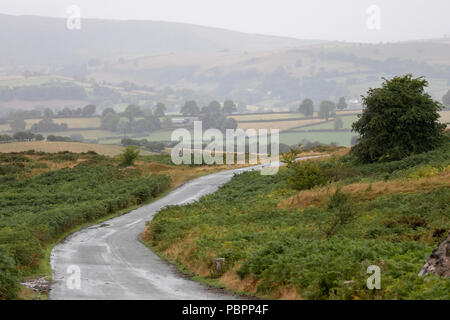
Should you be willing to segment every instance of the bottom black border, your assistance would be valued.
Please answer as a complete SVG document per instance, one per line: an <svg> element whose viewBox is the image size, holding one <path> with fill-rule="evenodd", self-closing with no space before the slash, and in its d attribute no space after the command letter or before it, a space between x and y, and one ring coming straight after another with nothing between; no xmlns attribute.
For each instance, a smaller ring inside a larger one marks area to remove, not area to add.
<svg viewBox="0 0 450 320"><path fill-rule="evenodd" d="M102 319L111 316L117 317L123 315L130 317L136 317L144 319L275 319L308 319L320 316L341 316L362 319L369 317L381 319L388 316L394 316L403 318L407 316L418 316L422 313L426 315L436 314L440 311L447 315L450 305L449 301L283 301L263 300L235 301L231 300L219 301L184 301L152 300L148 301L0 301L0 313L5 316L9 310L14 316L39 317L55 316L59 318L74 317L98 317Z"/></svg>

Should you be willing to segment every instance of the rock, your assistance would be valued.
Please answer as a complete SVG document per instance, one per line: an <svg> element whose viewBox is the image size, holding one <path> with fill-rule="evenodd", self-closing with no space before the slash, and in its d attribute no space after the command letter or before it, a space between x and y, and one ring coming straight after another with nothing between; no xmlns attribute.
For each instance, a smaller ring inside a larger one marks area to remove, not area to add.
<svg viewBox="0 0 450 320"><path fill-rule="evenodd" d="M215 261L215 265L216 271L220 273L221 272L222 272L225 262L225 258L216 258Z"/></svg>
<svg viewBox="0 0 450 320"><path fill-rule="evenodd" d="M419 273L419 276L424 276L430 274L434 274L443 277L450 277L450 232L447 237L431 254L427 259L422 269Z"/></svg>
<svg viewBox="0 0 450 320"><path fill-rule="evenodd" d="M48 292L50 283L49 282L46 277L41 277L43 278L29 280L25 282L21 283L23 285L39 293L43 293Z"/></svg>

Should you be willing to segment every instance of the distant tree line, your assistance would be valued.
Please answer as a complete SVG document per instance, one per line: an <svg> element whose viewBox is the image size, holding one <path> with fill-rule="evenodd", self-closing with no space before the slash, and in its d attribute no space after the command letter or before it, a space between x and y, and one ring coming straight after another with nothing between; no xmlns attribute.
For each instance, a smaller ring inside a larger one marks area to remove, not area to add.
<svg viewBox="0 0 450 320"><path fill-rule="evenodd" d="M103 111L101 121L101 127L106 130L114 132L137 133L151 132L160 129L162 125L160 118L165 116L166 108L163 103L158 103L153 111L150 109L142 110L140 106L132 104L128 105L126 109L122 112L116 112L113 108L108 108ZM164 123L165 125L169 125L167 118Z"/></svg>
<svg viewBox="0 0 450 320"><path fill-rule="evenodd" d="M236 129L238 125L237 121L233 118L226 117L229 115L237 111L237 105L231 100L226 100L223 104L223 106L216 100L211 101L207 106L203 106L200 110L195 100L187 101L186 102L179 112L186 116L199 116L199 120L201 120L203 125L203 129L215 128L224 131L227 129Z"/></svg>
<svg viewBox="0 0 450 320"><path fill-rule="evenodd" d="M322 101L319 106L318 115L321 118L328 120L329 117L335 117L335 109L342 110L346 109L347 105L345 97L341 97L337 103L337 104L332 101L328 100ZM298 112L308 117L314 115L314 105L312 99L304 99L298 108Z"/></svg>
<svg viewBox="0 0 450 320"><path fill-rule="evenodd" d="M137 146L149 151L154 152L158 152L156 153L163 151L166 146L166 143L159 141L149 141L146 139L137 140L128 138L124 138L121 142L122 145L127 147L130 146Z"/></svg>
<svg viewBox="0 0 450 320"><path fill-rule="evenodd" d="M13 136L5 134L1 135L0 136L0 142L12 142L16 141L20 142L29 141L43 141L47 139L47 141L62 141L67 142L80 141L79 137L77 138L61 136L49 135L45 138L42 134L35 134L31 132L24 131L22 132L17 132L12 135ZM82 141L82 136L81 139Z"/></svg>
<svg viewBox="0 0 450 320"><path fill-rule="evenodd" d="M53 110L49 108L45 108L43 112L39 110L19 110L9 113L8 118L11 119L30 119L41 118L45 117L49 118L66 117L64 118L77 117L91 117L95 115L96 111L96 106L92 104L89 104L82 108L75 108L73 109L66 107L61 110L57 111L53 111Z"/></svg>

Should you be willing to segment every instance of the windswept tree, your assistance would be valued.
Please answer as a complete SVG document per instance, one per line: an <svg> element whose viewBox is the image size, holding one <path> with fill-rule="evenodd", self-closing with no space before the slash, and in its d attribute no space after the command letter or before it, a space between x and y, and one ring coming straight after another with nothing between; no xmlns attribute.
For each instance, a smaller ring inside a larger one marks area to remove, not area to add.
<svg viewBox="0 0 450 320"><path fill-rule="evenodd" d="M166 107L164 103L158 102L153 113L155 117L165 117Z"/></svg>
<svg viewBox="0 0 450 320"><path fill-rule="evenodd" d="M83 116L87 116L89 117L94 115L96 111L96 106L92 104L87 104L82 110L82 114Z"/></svg>
<svg viewBox="0 0 450 320"><path fill-rule="evenodd" d="M235 103L231 100L226 100L224 103L222 111L227 114L232 114L233 112L237 112L237 107Z"/></svg>
<svg viewBox="0 0 450 320"><path fill-rule="evenodd" d="M200 114L204 114L203 115L210 113L210 111L208 107L209 106L203 106L201 109Z"/></svg>
<svg viewBox="0 0 450 320"><path fill-rule="evenodd" d="M299 112L307 117L310 116L312 116L314 112L314 108L313 101L310 99L304 99L300 105L298 110Z"/></svg>
<svg viewBox="0 0 450 320"><path fill-rule="evenodd" d="M105 109L104 109L102 113L102 117L104 117L109 113L116 113L114 109L110 107L109 107Z"/></svg>
<svg viewBox="0 0 450 320"><path fill-rule="evenodd" d="M180 113L186 116L190 115L191 116L198 115L200 112L200 110L195 100L189 100L191 101L186 101L182 108L180 109Z"/></svg>
<svg viewBox="0 0 450 320"><path fill-rule="evenodd" d="M338 102L336 106L337 109L339 110L343 110L347 108L347 105L345 97L341 97Z"/></svg>
<svg viewBox="0 0 450 320"><path fill-rule="evenodd" d="M44 111L43 116L44 118L48 118L50 119L54 117L54 114L52 109L48 108L47 107Z"/></svg>
<svg viewBox="0 0 450 320"><path fill-rule="evenodd" d="M221 109L221 105L218 101L214 100L215 101L211 101L208 105L208 109L210 113L220 113Z"/></svg>
<svg viewBox="0 0 450 320"><path fill-rule="evenodd" d="M359 132L359 143L352 148L352 154L356 155L362 162L371 162L401 159L411 154L420 153L436 148L443 140L443 131L446 125L439 123L439 111L444 107L440 103L432 99L430 95L425 92L428 82L423 77L413 78L411 74L390 79L384 79L381 88L370 89L363 99L364 110L358 121L352 125L353 131Z"/></svg>
<svg viewBox="0 0 450 320"><path fill-rule="evenodd" d="M327 122L328 120L328 119L334 115L335 111L335 106L334 102L327 100L323 101L322 101L319 107L319 111L318 115L320 118L324 118Z"/></svg>
<svg viewBox="0 0 450 320"><path fill-rule="evenodd" d="M105 116L101 118L101 128L110 131L116 131L121 118L119 115L113 112L108 112Z"/></svg>
<svg viewBox="0 0 450 320"><path fill-rule="evenodd" d="M141 109L138 105L131 104L127 106L127 107L123 113L124 116L128 118L129 122L132 123L136 117L142 116L143 113Z"/></svg>

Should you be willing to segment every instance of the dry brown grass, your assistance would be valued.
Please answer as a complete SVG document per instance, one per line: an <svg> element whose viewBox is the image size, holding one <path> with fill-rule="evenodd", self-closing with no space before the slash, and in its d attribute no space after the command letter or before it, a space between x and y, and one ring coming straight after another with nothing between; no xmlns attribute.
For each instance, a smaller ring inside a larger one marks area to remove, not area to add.
<svg viewBox="0 0 450 320"><path fill-rule="evenodd" d="M178 242L173 243L163 251L163 256L173 263L177 262L181 264L191 272L198 276L207 277L211 277L213 276L211 268L209 267L207 263L200 261L193 261L191 258L191 254L196 248L196 241L201 237L197 234L190 234ZM237 272L240 267L238 262L234 267L226 272L218 278L218 282L227 288L238 292L255 294L262 281L261 279L255 279L248 277L241 279ZM276 287L271 294L271 297L275 299L290 300L297 300L301 299L296 289L294 288ZM149 243L151 242L151 237L150 226L147 226L142 234L143 241ZM210 261L214 261L214 254L210 252Z"/></svg>
<svg viewBox="0 0 450 320"><path fill-rule="evenodd" d="M198 276L207 277L211 277L213 276L211 268L209 267L207 263L200 261L193 261L191 258L191 254L196 248L196 241L201 237L197 234L190 234L178 242L173 243L163 251L163 255L172 263L177 262L181 264L191 272ZM240 267L240 263L236 263L234 267L226 272L216 280L227 288L238 292L255 294L262 280L249 277L241 279L237 272ZM299 300L301 298L295 288L277 287L270 293L271 298L285 300ZM150 226L147 226L142 235L143 242L151 243L151 237ZM214 261L214 253L210 253L210 261Z"/></svg>
<svg viewBox="0 0 450 320"><path fill-rule="evenodd" d="M241 279L237 273L237 270L240 268L237 266L230 270L229 270L220 277L219 283L230 289L240 292L252 293L256 293L258 287L262 281L261 279L255 279L248 277Z"/></svg>
<svg viewBox="0 0 450 320"><path fill-rule="evenodd" d="M95 151L96 153L108 156L115 156L120 154L124 148L120 146L114 145L89 144L85 143L71 142L53 142L44 141L40 142L19 142L0 144L0 153L22 152L30 150L34 150L39 152L54 153L65 151L71 151L69 152L79 153L91 151Z"/></svg>
<svg viewBox="0 0 450 320"><path fill-rule="evenodd" d="M342 187L342 192L348 194L353 201L369 201L381 196L388 195L406 193L413 193L428 192L443 187L450 187L450 172L443 172L433 177L422 178L415 180L405 180L382 181L371 183L356 183L347 185ZM304 209L311 206L323 207L328 202L331 196L337 189L337 185L332 185L328 187L318 188L310 190L302 191L298 194L282 201L279 205L282 208L293 208Z"/></svg>

